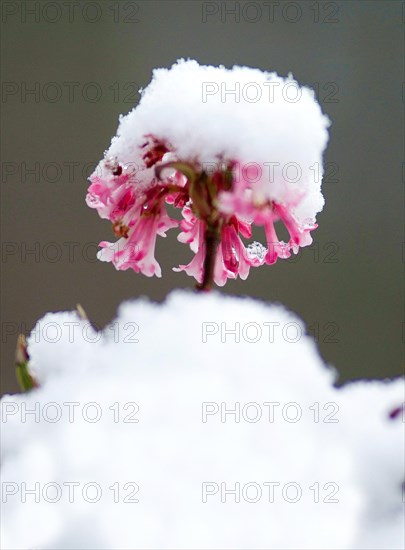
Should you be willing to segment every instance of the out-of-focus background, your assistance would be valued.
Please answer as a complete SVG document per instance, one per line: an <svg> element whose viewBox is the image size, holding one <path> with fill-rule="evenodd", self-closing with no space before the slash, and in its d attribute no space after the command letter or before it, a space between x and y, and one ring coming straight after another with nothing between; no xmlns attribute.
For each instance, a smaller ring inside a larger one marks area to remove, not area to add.
<svg viewBox="0 0 405 550"><path fill-rule="evenodd" d="M404 18L402 1L294 1L258 2L164 0L110 1L88 1L78 2L3 1L1 5L2 27L2 95L1 256L2 340L1 368L2 392L17 391L12 361L18 332L28 332L45 312L70 309L79 301L100 328L113 319L120 301L144 295L160 302L173 287L193 287L194 282L184 274L172 273L172 267L190 260L190 251L176 241L176 230L158 242L157 255L163 270L163 279L149 279L131 272L116 272L112 265L98 262L95 257L98 241L112 238L111 227L84 203L88 177L115 133L119 114L128 112L139 100L138 89L147 85L154 67L167 67L180 57L196 58L200 63L230 66L238 64L276 71L285 77L291 71L300 83L314 87L321 105L332 122L324 189L326 206L319 216L312 248L303 249L298 258L253 270L247 281L229 282L223 291L282 303L302 317L318 341L322 356L340 372L340 380L391 377L403 373L403 304L404 66Z"/></svg>

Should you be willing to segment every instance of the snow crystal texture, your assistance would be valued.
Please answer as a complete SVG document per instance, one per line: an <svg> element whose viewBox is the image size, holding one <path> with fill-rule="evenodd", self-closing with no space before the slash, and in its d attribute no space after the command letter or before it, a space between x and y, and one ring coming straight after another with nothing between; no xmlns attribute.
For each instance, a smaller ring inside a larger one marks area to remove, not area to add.
<svg viewBox="0 0 405 550"><path fill-rule="evenodd" d="M73 313L49 314L40 321L28 342L32 369L42 387L24 395L5 396L2 400L2 547L9 549L225 549L399 549L404 547L404 509L401 488L404 478L404 425L402 416L388 417L404 400L404 380L357 382L335 389L335 373L323 363L313 339L305 334L304 324L281 306L267 305L251 299L176 292L160 305L141 300L123 303L116 320L99 335Z"/></svg>
<svg viewBox="0 0 405 550"><path fill-rule="evenodd" d="M234 160L245 170L258 198L264 197L277 202L297 202L295 215L300 219L314 219L324 204L321 188L323 169L323 155L328 139L329 119L323 114L312 90L297 83L292 76L282 78L274 72L266 72L255 68L236 66L232 68L199 65L196 60L180 60L169 69L154 69L151 83L143 90L140 102L128 115L121 117L117 133L105 155L106 159L117 158L121 164L135 167L139 187L150 181L150 170L143 169L141 145L145 142L145 136L152 136L167 143L174 157L184 162L198 163L210 171L222 160ZM102 160L95 173L104 174L105 164Z"/></svg>

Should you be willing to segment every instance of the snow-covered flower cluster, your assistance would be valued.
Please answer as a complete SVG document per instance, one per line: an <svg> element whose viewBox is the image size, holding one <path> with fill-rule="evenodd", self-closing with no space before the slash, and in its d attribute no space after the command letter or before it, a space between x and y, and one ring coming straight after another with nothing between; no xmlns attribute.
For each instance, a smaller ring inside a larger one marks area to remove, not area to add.
<svg viewBox="0 0 405 550"><path fill-rule="evenodd" d="M404 472L403 380L358 382L335 388L335 372L325 366L301 321L280 306L268 305L250 299L176 291L161 306L142 299L121 305L117 320L98 334L74 313L49 314L39 321L29 340L30 367L40 387L24 395L5 396L2 400L2 547L9 549L34 548L43 550L88 549L247 549L400 549L404 547L404 502L401 495Z"/></svg>
<svg viewBox="0 0 405 550"><path fill-rule="evenodd" d="M112 262L118 270L132 269L148 276L161 276L161 268L155 258L155 244L158 235L164 237L169 229L180 226L179 241L188 244L195 255L189 264L179 267L205 287L213 280L222 287L228 278L247 278L251 266L274 263L312 242L310 233L316 226L315 216L324 206L321 191L322 172L322 155L327 142L329 121L322 113L312 90L299 86L292 77L284 79L273 73L237 66L229 71L223 67L201 66L195 61L180 60L170 69L155 69L152 81L143 91L139 105L120 120L117 134L91 178L86 204L96 209L101 217L111 221L118 242L100 242L99 259ZM253 223L264 227L266 246L255 241L247 247L241 238L251 239ZM288 243L279 239L274 225L279 219L283 222L290 236ZM167 204L182 209L182 221L171 218L167 211Z"/></svg>

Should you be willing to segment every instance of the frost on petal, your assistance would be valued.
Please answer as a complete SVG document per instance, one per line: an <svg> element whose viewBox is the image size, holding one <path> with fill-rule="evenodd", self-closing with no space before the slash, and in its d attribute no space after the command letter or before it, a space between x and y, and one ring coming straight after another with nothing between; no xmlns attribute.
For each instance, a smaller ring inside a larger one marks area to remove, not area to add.
<svg viewBox="0 0 405 550"><path fill-rule="evenodd" d="M249 244L247 248L247 253L249 260L253 266L258 266L263 264L267 251L266 247L265 247L260 243L256 241Z"/></svg>
<svg viewBox="0 0 405 550"><path fill-rule="evenodd" d="M288 210L285 206L277 205L276 210L287 229L290 235L290 239L289 244L291 249L296 253L299 247L307 246L312 244L312 238L310 232L318 226L313 223L308 223L304 225L299 223L292 212Z"/></svg>

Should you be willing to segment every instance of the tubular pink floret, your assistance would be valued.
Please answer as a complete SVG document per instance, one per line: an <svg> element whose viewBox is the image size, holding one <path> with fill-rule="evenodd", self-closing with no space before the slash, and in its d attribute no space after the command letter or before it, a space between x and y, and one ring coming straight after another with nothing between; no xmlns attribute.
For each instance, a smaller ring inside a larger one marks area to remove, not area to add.
<svg viewBox="0 0 405 550"><path fill-rule="evenodd" d="M228 279L247 278L251 268L288 258L300 248L312 244L311 231L316 228L315 217L323 205L319 179L312 167L322 165L322 154L327 142L329 121L322 113L311 91L300 87L301 98L299 104L290 103L281 93L281 84L293 82L292 76L284 79L274 74L247 68L200 67L195 61L181 60L170 69L155 71L153 83L144 90L139 105L126 116L120 118L119 130L103 160L91 177L86 200L89 207L96 209L100 217L111 221L117 242L100 242L99 260L113 263L117 270L131 269L149 276L161 276L161 269L155 258L156 236L165 237L168 230L179 226L178 241L189 246L194 255L191 261L175 269L194 277L204 290L209 287L206 274L221 287ZM258 102L224 102L209 98L204 102L201 98L201 88L209 75L212 82L226 82L230 89L236 83L260 80L274 83L276 92L271 103L265 94ZM266 246L255 241L245 246L243 239L251 239L253 226L261 227L266 239ZM276 223L284 224L289 234L288 244L278 239ZM181 221L171 219L168 209L181 209ZM297 171L289 172L282 163L298 167Z"/></svg>

